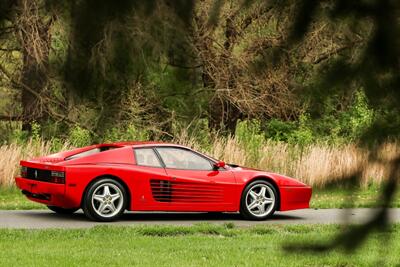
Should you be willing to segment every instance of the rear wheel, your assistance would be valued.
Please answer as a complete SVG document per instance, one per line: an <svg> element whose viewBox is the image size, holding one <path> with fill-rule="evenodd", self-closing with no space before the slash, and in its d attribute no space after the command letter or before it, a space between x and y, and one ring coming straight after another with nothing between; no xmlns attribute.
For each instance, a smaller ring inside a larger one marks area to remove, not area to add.
<svg viewBox="0 0 400 267"><path fill-rule="evenodd" d="M77 211L80 208L77 208L67 209L55 206L47 206L50 210L55 212L59 214L71 214Z"/></svg>
<svg viewBox="0 0 400 267"><path fill-rule="evenodd" d="M97 181L90 185L84 197L84 201L82 207L85 214L91 220L107 222L113 221L120 217L126 208L127 196L126 190L120 183L115 180L108 178L104 178Z"/></svg>
<svg viewBox="0 0 400 267"><path fill-rule="evenodd" d="M277 208L278 199L278 195L276 190L274 186L269 182L262 180L257 180L247 185L242 195L241 202L241 208L240 212L245 218L253 220L263 220L268 218L274 213Z"/></svg>

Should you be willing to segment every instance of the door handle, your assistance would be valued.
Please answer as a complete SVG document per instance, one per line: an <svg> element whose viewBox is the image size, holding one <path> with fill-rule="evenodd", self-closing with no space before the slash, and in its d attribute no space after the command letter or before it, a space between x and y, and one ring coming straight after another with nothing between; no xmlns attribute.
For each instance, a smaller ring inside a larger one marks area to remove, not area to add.
<svg viewBox="0 0 400 267"><path fill-rule="evenodd" d="M176 177L171 177L171 180L175 181L176 179Z"/></svg>

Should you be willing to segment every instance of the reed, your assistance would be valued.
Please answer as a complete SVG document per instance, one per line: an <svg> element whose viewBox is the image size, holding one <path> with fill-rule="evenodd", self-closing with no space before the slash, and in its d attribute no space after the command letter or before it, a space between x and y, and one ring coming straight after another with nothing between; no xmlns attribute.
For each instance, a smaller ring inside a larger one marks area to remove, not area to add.
<svg viewBox="0 0 400 267"><path fill-rule="evenodd" d="M232 136L227 137L213 136L207 146L201 146L195 139L183 133L172 141L194 148L216 158L228 162L278 173L296 178L312 186L321 187L333 181L340 182L343 178L352 175L356 170L361 170L360 185L367 185L371 183L379 183L386 179L390 168L389 162L400 153L400 145L396 142L388 142L369 150L360 148L355 144L338 145L316 144L301 146L267 140L256 146L245 143ZM54 144L50 141L32 140L24 144L10 144L0 146L0 187L12 187L14 183L14 177L19 173L19 160L50 154L54 149ZM71 147L67 141L63 144L58 146L60 151Z"/></svg>
<svg viewBox="0 0 400 267"><path fill-rule="evenodd" d="M359 172L359 185L366 186L369 184L379 184L388 177L390 169L390 163L400 152L400 145L396 142L387 142L381 145L368 148L361 148L355 144L344 144L340 145L322 144L312 144L304 146L296 145L268 140L256 146L252 146L242 142L235 137L215 137L208 149L203 149L191 138L181 136L176 142L195 148L213 157L226 161L226 162L273 172L296 178L305 183L317 187L323 187L329 183L335 182L339 184L342 180Z"/></svg>
<svg viewBox="0 0 400 267"><path fill-rule="evenodd" d="M20 169L19 164L20 160L34 158L40 156L47 155L52 153L54 147L54 143L50 141L32 140L32 139L27 142L23 144L16 144L16 143L5 145L0 145L0 187L10 187L14 186L14 177L19 174ZM68 142L66 142L61 146L61 150L68 149L70 146Z"/></svg>

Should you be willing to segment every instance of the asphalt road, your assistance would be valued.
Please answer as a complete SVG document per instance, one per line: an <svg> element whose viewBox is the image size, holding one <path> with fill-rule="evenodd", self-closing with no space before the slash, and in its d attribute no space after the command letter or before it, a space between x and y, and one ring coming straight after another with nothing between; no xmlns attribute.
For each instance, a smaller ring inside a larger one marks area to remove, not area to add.
<svg viewBox="0 0 400 267"><path fill-rule="evenodd" d="M373 209L305 209L292 211L275 213L271 219L264 221L249 221L242 219L240 215L235 213L223 213L219 214L199 213L167 213L155 212L143 213L129 212L124 214L119 221L111 223L100 223L87 220L81 211L71 215L60 215L46 210L0 211L0 228L21 228L30 229L53 228L86 228L98 225L113 225L117 226L138 225L160 225L164 224L175 225L191 225L202 222L221 224L231 222L240 227L244 227L262 224L330 224L332 223L343 224L348 222L353 223L361 223L366 221L377 211ZM390 209L389 217L392 222L400 222L400 208L395 209Z"/></svg>

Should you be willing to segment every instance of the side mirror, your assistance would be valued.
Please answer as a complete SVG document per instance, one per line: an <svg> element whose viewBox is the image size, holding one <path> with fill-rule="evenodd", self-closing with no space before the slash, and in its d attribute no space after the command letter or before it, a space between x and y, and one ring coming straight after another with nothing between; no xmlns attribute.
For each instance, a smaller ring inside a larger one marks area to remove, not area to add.
<svg viewBox="0 0 400 267"><path fill-rule="evenodd" d="M224 168L226 164L225 163L224 161L219 161L214 164L214 169L218 170L220 168Z"/></svg>

